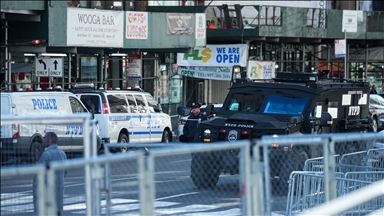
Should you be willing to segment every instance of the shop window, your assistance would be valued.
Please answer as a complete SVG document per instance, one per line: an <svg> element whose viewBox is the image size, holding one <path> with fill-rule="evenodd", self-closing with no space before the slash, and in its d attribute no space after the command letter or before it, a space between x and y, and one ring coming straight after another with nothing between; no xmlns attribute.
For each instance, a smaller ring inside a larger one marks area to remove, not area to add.
<svg viewBox="0 0 384 216"><path fill-rule="evenodd" d="M97 65L98 62L97 57L93 57L86 56L88 57L81 57L81 62L80 60L81 66L81 82L89 82L89 83L98 81L97 80L97 73L98 69Z"/></svg>

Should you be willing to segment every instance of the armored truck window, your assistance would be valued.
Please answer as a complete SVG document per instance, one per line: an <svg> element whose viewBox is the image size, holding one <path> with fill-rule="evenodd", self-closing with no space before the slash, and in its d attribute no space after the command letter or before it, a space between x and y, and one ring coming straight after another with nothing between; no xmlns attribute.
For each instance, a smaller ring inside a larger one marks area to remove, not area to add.
<svg viewBox="0 0 384 216"><path fill-rule="evenodd" d="M122 94L116 94L114 95L108 95L107 97L109 102L111 113L128 113L128 106L124 95Z"/></svg>
<svg viewBox="0 0 384 216"><path fill-rule="evenodd" d="M291 97L276 95L270 95L267 100L263 113L278 114L284 114L295 115L302 114L306 105L307 105L308 99L309 98L301 98Z"/></svg>
<svg viewBox="0 0 384 216"><path fill-rule="evenodd" d="M240 93L236 93L232 95L231 101L226 108L226 110L236 111L249 112L259 112L263 101L265 96L261 94L256 94Z"/></svg>

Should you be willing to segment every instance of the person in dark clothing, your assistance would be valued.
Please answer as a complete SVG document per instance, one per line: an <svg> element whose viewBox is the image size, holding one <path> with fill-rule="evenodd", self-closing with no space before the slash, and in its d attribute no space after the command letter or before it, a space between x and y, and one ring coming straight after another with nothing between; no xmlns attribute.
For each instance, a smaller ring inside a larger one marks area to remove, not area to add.
<svg viewBox="0 0 384 216"><path fill-rule="evenodd" d="M376 85L372 85L371 89L370 94L377 94L377 90Z"/></svg>
<svg viewBox="0 0 384 216"><path fill-rule="evenodd" d="M198 130L199 121L203 121L207 119L206 115L200 111L201 104L194 102L196 103L192 103L191 112L191 113L186 122L183 128L183 134L179 136L180 143L181 142L191 142L193 141Z"/></svg>

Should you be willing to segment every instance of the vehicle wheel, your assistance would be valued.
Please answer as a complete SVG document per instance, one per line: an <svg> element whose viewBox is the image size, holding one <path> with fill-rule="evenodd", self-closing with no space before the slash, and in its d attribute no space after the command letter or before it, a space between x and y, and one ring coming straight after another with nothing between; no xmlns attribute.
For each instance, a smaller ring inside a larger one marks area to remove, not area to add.
<svg viewBox="0 0 384 216"><path fill-rule="evenodd" d="M44 151L42 144L37 141L33 141L33 143L31 145L29 155L29 161L32 163L37 163L41 156Z"/></svg>
<svg viewBox="0 0 384 216"><path fill-rule="evenodd" d="M378 130L378 126L377 119L378 118L374 117L372 123L372 130L373 132L377 132Z"/></svg>
<svg viewBox="0 0 384 216"><path fill-rule="evenodd" d="M164 130L162 137L162 141L161 142L165 143L169 143L170 142L169 131L168 130Z"/></svg>
<svg viewBox="0 0 384 216"><path fill-rule="evenodd" d="M207 188L214 187L219 179L219 178L221 171L219 166L217 162L214 162L212 158L208 156L203 155L200 153L196 154L192 154L191 167L191 176L190 176L194 185L198 188Z"/></svg>
<svg viewBox="0 0 384 216"><path fill-rule="evenodd" d="M118 143L128 143L128 138L126 134L122 133L120 133L118 139ZM121 148L113 148L112 151L115 152L126 152L128 151L128 147L123 147Z"/></svg>

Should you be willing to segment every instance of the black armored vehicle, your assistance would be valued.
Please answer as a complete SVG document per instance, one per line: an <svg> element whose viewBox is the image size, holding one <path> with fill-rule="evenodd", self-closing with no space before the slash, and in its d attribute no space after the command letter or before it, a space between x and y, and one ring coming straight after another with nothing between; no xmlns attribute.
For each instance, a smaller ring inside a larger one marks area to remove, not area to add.
<svg viewBox="0 0 384 216"><path fill-rule="evenodd" d="M276 78L268 80L254 80L238 79L231 87L221 109L217 112L216 116L200 123L198 136L194 140L200 143L206 143L222 141L233 142L239 140L259 138L264 135L295 134L313 134L345 132L361 132L370 131L372 127L369 115L369 83L363 82L349 82L342 80L322 79L323 73L295 73L281 72L276 74ZM238 174L238 156L236 152L229 152L222 151L209 154L192 154L191 177L195 186L200 188L214 186L217 182L221 173ZM273 148L271 160L281 160L282 164L288 161L286 157L297 158L289 171L285 170L285 176L281 176L282 170L287 168L271 167L271 175L279 175L286 184L290 171L302 169L305 159L321 156L321 147L313 147L294 146L287 155L282 148ZM336 153L365 150L365 143L346 143L337 146Z"/></svg>

